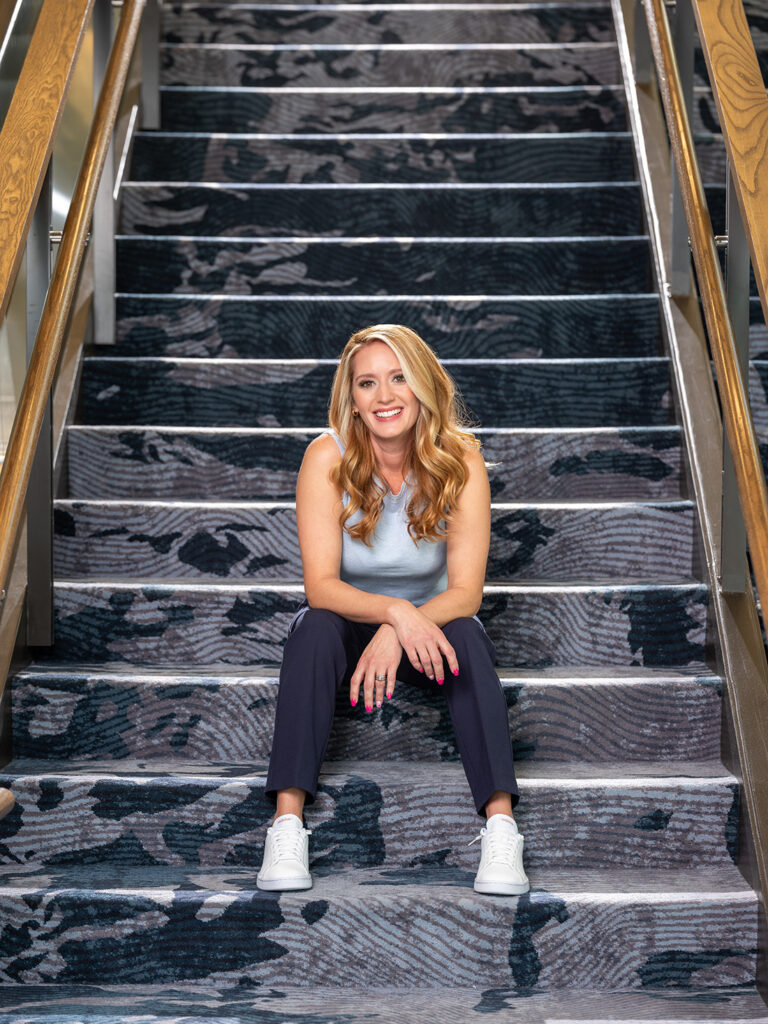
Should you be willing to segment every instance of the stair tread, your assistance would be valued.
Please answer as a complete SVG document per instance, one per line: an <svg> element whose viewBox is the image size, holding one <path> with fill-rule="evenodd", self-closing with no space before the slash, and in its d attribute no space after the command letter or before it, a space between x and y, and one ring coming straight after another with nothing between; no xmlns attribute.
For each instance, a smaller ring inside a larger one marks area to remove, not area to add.
<svg viewBox="0 0 768 1024"><path fill-rule="evenodd" d="M689 786L732 785L738 780L717 761L665 761L586 762L517 762L516 771L523 787L558 785L570 788L613 783L624 786ZM171 779L183 785L199 778L233 782L261 784L266 773L266 764L204 761L168 762L129 758L119 761L81 761L74 759L61 762L15 757L0 772L0 781L42 776L78 779L111 777L141 780ZM376 777L390 785L413 789L421 784L433 790L436 780L440 780L439 790L454 784L465 786L464 770L460 764L380 761L339 761L325 763L320 778L321 782L340 776Z"/></svg>
<svg viewBox="0 0 768 1024"><path fill-rule="evenodd" d="M734 865L724 863L718 867L692 871L687 868L610 868L592 869L540 868L531 874L531 899L556 896L585 901L646 899L655 902L682 902L718 898L757 904L757 895ZM159 865L121 866L90 864L42 866L30 863L0 865L0 893L48 890L105 891L139 893L146 890L169 889L189 892L203 900L211 893L255 892L258 867L231 865L224 867L180 867ZM311 891L280 894L280 902L305 903L312 900L365 901L373 892L392 901L435 898L459 900L474 899L482 902L488 898L467 892L475 873L455 866L417 863L411 867L373 866L363 868L313 867L314 883ZM263 893L264 901L274 901L275 893Z"/></svg>
<svg viewBox="0 0 768 1024"><path fill-rule="evenodd" d="M177 1024L182 1020L186 1024L272 1024L288 1021L304 1021L308 1024L414 1024L462 1024L484 1013L493 1013L492 1020L501 1024L675 1024L768 1024L768 1007L755 989L710 988L703 1000L700 992L666 988L618 992L565 989L546 992L518 992L513 988L443 987L420 990L363 986L356 988L241 987L226 983L181 981L171 986L147 985L8 985L0 988L0 1020L4 1024L8 1013L22 1012L24 1024L60 1024L61 1014L75 1015L82 1024L119 1024L129 1003L132 1017L140 1014L141 1024Z"/></svg>

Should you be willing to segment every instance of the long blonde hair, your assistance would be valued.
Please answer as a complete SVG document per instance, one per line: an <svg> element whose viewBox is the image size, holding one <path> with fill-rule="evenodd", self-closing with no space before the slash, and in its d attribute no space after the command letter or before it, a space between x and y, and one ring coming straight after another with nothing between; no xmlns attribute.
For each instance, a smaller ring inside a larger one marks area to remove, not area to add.
<svg viewBox="0 0 768 1024"><path fill-rule="evenodd" d="M414 542L424 539L437 540L445 536L442 520L449 522L454 513L457 499L467 480L467 469L464 457L469 448L479 448L479 442L467 428L466 415L454 383L430 348L413 330L401 325L379 324L360 330L351 336L342 353L332 386L329 410L329 423L345 445L344 455L332 472L332 479L351 498L341 514L341 526L352 536L369 545L382 511L386 489L376 478L376 463L368 429L359 417L353 415L352 386L352 365L354 357L364 346L377 341L388 345L398 358L407 383L420 403L413 440L403 468L412 488L407 510L409 532ZM362 512L359 522L351 526L347 522L358 511Z"/></svg>

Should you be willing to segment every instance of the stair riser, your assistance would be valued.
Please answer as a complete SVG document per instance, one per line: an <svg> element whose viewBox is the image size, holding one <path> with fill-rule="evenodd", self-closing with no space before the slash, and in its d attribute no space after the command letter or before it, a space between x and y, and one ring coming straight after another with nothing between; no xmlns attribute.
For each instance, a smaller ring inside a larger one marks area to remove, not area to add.
<svg viewBox="0 0 768 1024"><path fill-rule="evenodd" d="M15 756L41 758L129 758L231 762L268 761L271 750L277 679L161 681L138 677L116 680L95 675L60 676L40 680L17 678L12 683L14 743ZM683 682L579 683L504 683L516 761L633 761L718 759L720 751L721 694L716 681L694 679ZM452 726L443 699L402 683L396 686L395 698L380 711L365 716L349 707L346 690L341 691L327 759L457 761L458 755Z"/></svg>
<svg viewBox="0 0 768 1024"><path fill-rule="evenodd" d="M621 902L566 898L540 890L519 900L484 898L472 893L470 875L462 906L432 889L428 901L377 888L352 905L329 903L308 893L283 895L224 891L212 897L195 893L96 893L85 890L42 894L36 898L13 893L0 895L0 911L9 931L25 938L24 948L0 954L2 981L104 983L106 961L111 984L205 981L210 984L327 985L331 978L337 986L416 988L469 985L519 990L640 988L649 978L667 990L750 984L755 970L756 908L745 901L698 898L650 903L630 897ZM339 1020L332 1012L290 1019ZM278 1009L261 1012L285 1020ZM461 957L446 952L461 949Z"/></svg>
<svg viewBox="0 0 768 1024"><path fill-rule="evenodd" d="M135 576L177 578L302 579L302 566L297 535L295 509L178 508L87 506L58 503L55 510L54 572L58 576ZM689 505L669 509L648 507L621 509L493 509L490 552L486 580L624 580L652 578L674 582L692 575L694 513Z"/></svg>
<svg viewBox="0 0 768 1024"><path fill-rule="evenodd" d="M244 87L263 86L337 87L342 85L374 87L383 86L546 86L613 85L621 82L617 48L610 44L588 44L580 47L554 46L550 49L464 50L414 48L404 51L381 49L354 50L286 50L208 49L167 46L163 48L161 83L166 85L204 86L211 83Z"/></svg>
<svg viewBox="0 0 768 1024"><path fill-rule="evenodd" d="M314 433L282 434L166 432L155 430L78 428L68 432L69 492L73 498L193 498L201 500L295 499L297 472L306 448ZM586 433L491 433L483 435L483 452L487 462L493 498L497 501L517 501L602 498L609 493L613 499L677 499L684 493L679 429L671 428L651 431L624 429L593 435ZM511 478L507 466L516 467Z"/></svg>
<svg viewBox="0 0 768 1024"><path fill-rule="evenodd" d="M123 193L121 230L124 234L218 236L383 236L456 237L627 235L642 234L639 191L635 184L596 187L458 189L454 187L434 189L300 187L256 189L128 186Z"/></svg>
<svg viewBox="0 0 768 1024"><path fill-rule="evenodd" d="M55 587L56 643L51 653L60 660L94 663L125 660L142 665L279 665L288 626L303 594L298 586L279 590L219 587L129 586L117 588L103 584L61 584ZM480 615L497 649L500 664L528 668L576 664L670 666L702 665L704 654L707 588L694 585L688 587L588 588L579 591L486 589Z"/></svg>
<svg viewBox="0 0 768 1024"><path fill-rule="evenodd" d="M161 117L164 130L208 132L332 133L399 132L495 132L626 131L626 120L623 97L618 87L572 87L502 93L452 91L435 93L421 88L397 92L318 92L205 90L172 86L161 88Z"/></svg>
<svg viewBox="0 0 768 1024"><path fill-rule="evenodd" d="M367 300L307 298L274 300L269 298L191 300L179 297L118 296L117 303L118 342L113 354L131 356L262 358L337 358L346 339L362 326L377 323L404 323L423 336L442 358L516 358L562 358L639 357L659 355L659 308L656 296L573 298L490 299L481 301L466 301L372 298Z"/></svg>
<svg viewBox="0 0 768 1024"><path fill-rule="evenodd" d="M248 363L135 361L91 358L84 365L82 395L82 420L92 424L149 424L248 427L313 427L326 423L329 395L337 364ZM663 425L669 422L669 368L666 359L620 363L606 362L448 364L446 368L455 380L475 423L505 427Z"/></svg>
<svg viewBox="0 0 768 1024"><path fill-rule="evenodd" d="M117 241L117 288L120 292L194 294L268 294L381 295L385 293L415 295L522 295L648 292L648 248L646 239L593 239L570 241L539 239L531 242L499 241L383 241L375 242L202 240L122 237Z"/></svg>
<svg viewBox="0 0 768 1024"><path fill-rule="evenodd" d="M521 182L628 181L635 176L630 138L623 135L592 135L497 138L358 138L354 136L302 138L216 137L207 138L138 133L134 145L131 174L134 180L299 183L325 182L342 183ZM720 140L713 148L720 160L715 181L721 180L720 166L724 167L724 148Z"/></svg>
<svg viewBox="0 0 768 1024"><path fill-rule="evenodd" d="M604 3L591 6L539 7L513 11L496 10L435 8L418 12L407 10L349 10L318 12L311 10L260 10L256 8L204 6L179 9L166 7L163 11L163 41L173 43L181 42L214 44L278 43L304 44L429 43L504 42L508 43L611 42L614 37L610 7Z"/></svg>
<svg viewBox="0 0 768 1024"><path fill-rule="evenodd" d="M16 796L17 806L0 824L0 863L50 865L99 863L114 866L164 865L213 867L261 865L265 830L275 808L263 795L266 766L251 763L248 770L264 774L233 777L233 770L210 768L208 778L199 771L187 778L174 773L158 777L113 777L97 771L90 777L0 775ZM582 868L704 868L731 864L738 847L738 787L735 780L650 779L629 783L619 778L584 782L568 778L560 780L520 780L521 801L515 814L526 840L526 866L544 880L553 867ZM407 784L381 776L351 774L326 763L321 788L306 818L311 829L310 866L338 869L382 865L396 869L434 864L475 871L480 851L467 843L478 833L480 823L464 775L439 783L417 771ZM408 872L392 881L406 881Z"/></svg>

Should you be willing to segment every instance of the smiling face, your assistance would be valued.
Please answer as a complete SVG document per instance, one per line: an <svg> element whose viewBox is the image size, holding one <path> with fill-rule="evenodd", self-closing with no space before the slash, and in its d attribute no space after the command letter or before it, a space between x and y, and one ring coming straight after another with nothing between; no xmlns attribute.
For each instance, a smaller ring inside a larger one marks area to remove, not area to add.
<svg viewBox="0 0 768 1024"><path fill-rule="evenodd" d="M418 419L420 403L407 383L401 368L399 358L388 345L380 341L373 341L359 350L352 359L352 404L374 439L385 443L396 441L406 442Z"/></svg>

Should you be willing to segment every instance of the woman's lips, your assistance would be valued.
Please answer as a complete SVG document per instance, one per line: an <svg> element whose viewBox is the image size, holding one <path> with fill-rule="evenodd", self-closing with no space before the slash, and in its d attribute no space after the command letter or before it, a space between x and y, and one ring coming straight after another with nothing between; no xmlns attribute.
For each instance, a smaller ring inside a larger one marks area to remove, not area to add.
<svg viewBox="0 0 768 1024"><path fill-rule="evenodd" d="M396 418L402 411L402 407L398 407L397 409L391 410L378 410L373 414L379 419L387 420Z"/></svg>

